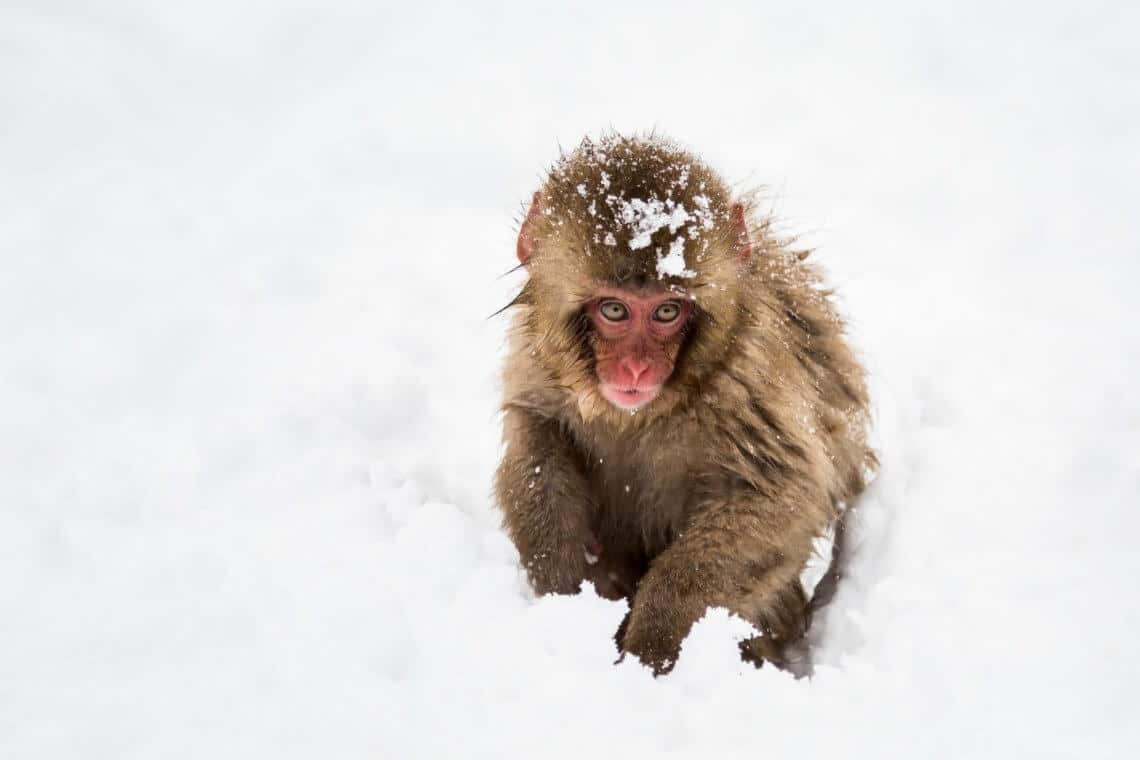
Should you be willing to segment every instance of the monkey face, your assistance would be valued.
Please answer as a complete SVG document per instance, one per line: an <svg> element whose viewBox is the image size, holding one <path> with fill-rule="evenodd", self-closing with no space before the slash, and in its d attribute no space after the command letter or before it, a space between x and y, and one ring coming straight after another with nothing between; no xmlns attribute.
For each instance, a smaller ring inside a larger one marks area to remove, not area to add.
<svg viewBox="0 0 1140 760"><path fill-rule="evenodd" d="M585 305L585 312L593 328L594 338L593 345L597 379L601 395L614 406L624 410L635 410L646 405L655 399L672 373L683 338L685 325L692 315L692 303L671 292L637 292L615 288L602 290Z"/></svg>

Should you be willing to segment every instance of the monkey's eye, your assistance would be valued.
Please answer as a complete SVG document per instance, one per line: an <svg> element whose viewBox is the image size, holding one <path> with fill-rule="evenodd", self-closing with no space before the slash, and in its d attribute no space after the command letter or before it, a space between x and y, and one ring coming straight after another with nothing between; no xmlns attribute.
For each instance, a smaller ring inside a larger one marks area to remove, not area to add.
<svg viewBox="0 0 1140 760"><path fill-rule="evenodd" d="M677 319L681 312L680 306L672 302L668 302L660 305L653 313L653 317L656 321L663 322L671 322Z"/></svg>
<svg viewBox="0 0 1140 760"><path fill-rule="evenodd" d="M621 321L627 319L629 314L628 309L621 301L609 300L600 304L599 310L603 317L610 321Z"/></svg>

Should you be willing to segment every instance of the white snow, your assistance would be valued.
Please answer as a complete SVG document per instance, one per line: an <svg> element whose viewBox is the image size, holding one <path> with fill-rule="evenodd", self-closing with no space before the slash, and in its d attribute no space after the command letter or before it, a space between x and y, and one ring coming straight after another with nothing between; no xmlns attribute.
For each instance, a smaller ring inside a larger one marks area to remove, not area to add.
<svg viewBox="0 0 1140 760"><path fill-rule="evenodd" d="M0 758L625 757L1124 758L1138 756L1140 453L1138 258L1140 13L1133 4L770 4L451 5L362 3L10 3L0 10L0 345ZM809 681L739 663L732 643L747 627L715 609L694 630L672 675L656 680L632 660L616 664L611 637L625 609L595 596L531 598L488 496L498 452L497 375L506 319L490 316L516 291L513 218L559 150L605 124L626 131L657 128L699 151L739 189L763 182L787 232L818 248L872 375L882 472L861 505L845 584L815 633L817 670Z"/></svg>
<svg viewBox="0 0 1140 760"><path fill-rule="evenodd" d="M835 537L835 530L833 525L822 534L813 540L813 552L800 574L800 581L806 594L811 595L830 568Z"/></svg>
<svg viewBox="0 0 1140 760"><path fill-rule="evenodd" d="M664 255L658 254L656 267L659 277L670 276L676 276L690 278L696 275L694 271L687 269L684 257L684 237L677 237L671 241L668 253Z"/></svg>
<svg viewBox="0 0 1140 760"><path fill-rule="evenodd" d="M648 247L651 241L651 236L667 226L671 235L675 234L677 229L694 218L686 210L683 204L679 204L669 198L662 199L653 197L647 199L637 198L627 198L615 195L606 195L605 202L614 209L615 218L634 232L627 246L634 251Z"/></svg>
<svg viewBox="0 0 1140 760"><path fill-rule="evenodd" d="M653 235L666 228L673 237L670 241L667 253L662 254L660 247L656 248L656 268L659 278L670 276L689 278L696 276L696 272L687 268L684 256L685 235L676 235L679 229L693 221L686 229L690 240L699 237L701 229L707 229L713 226L712 214L709 210L707 199L702 196L697 199L698 209L691 212L671 198L631 198L610 194L605 197L605 203L613 210L615 221L629 231L628 248L632 253L646 248L651 244ZM605 245L616 246L616 237L608 231L605 237ZM676 183L682 185L687 182L688 172L687 166ZM586 196L585 185L579 185L577 189L582 196Z"/></svg>

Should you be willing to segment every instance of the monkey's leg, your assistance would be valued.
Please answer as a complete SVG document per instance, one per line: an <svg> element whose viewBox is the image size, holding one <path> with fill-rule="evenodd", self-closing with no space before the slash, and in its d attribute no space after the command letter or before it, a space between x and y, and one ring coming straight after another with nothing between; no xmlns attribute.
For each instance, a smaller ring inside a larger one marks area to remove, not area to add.
<svg viewBox="0 0 1140 760"><path fill-rule="evenodd" d="M622 643L623 650L635 655L659 673L667 672L675 664L683 638L709 607L722 606L759 626L770 639L756 654L773 656L782 651L785 643L801 636L806 627L807 608L801 588L797 595L799 573L810 549L810 531L797 524L798 511L779 504L721 504L702 509L676 540L656 558L638 588Z"/></svg>
<svg viewBox="0 0 1140 760"><path fill-rule="evenodd" d="M586 548L596 543L589 527L595 507L576 452L555 422L516 408L507 408L504 421L504 439L508 447L497 471L495 485L499 503L504 511L504 525L517 548L535 593L575 593L591 570Z"/></svg>
<svg viewBox="0 0 1140 760"><path fill-rule="evenodd" d="M797 577L773 599L762 594L755 600L746 599L740 613L762 631L762 635L749 638L740 643L742 658L758 667L767 662L802 677L811 674L812 665L805 635L811 623L811 606L800 582Z"/></svg>
<svg viewBox="0 0 1140 760"><path fill-rule="evenodd" d="M587 560L590 565L585 578L593 584L598 595L611 600L631 599L638 581L645 571L645 566L641 566L619 552L608 549L599 542L587 547Z"/></svg>

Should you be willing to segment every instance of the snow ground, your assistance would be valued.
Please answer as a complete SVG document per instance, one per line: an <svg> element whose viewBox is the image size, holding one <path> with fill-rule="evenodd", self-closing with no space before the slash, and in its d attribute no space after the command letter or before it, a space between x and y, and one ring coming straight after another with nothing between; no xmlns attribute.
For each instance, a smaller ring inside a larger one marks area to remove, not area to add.
<svg viewBox="0 0 1140 760"><path fill-rule="evenodd" d="M1140 316L1135 300L1140 149L1140 13L1133 4L949 4L921 11L906 3L716 4L437 5L373 3L38 3L0 4L0 709L0 758L355 757L639 757L1128 758L1140 753L1136 510L1140 488ZM658 681L632 661L616 666L609 638L624 610L596 597L530 599L488 498L498 447L496 374L505 320L488 318L512 293L513 218L558 148L604 128L659 128L698 150L742 187L764 183L788 228L820 248L873 376L883 471L863 503L850 577L818 634L818 674L809 681L739 664L729 643L740 626L715 612L692 633L677 671Z"/></svg>

